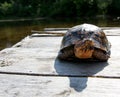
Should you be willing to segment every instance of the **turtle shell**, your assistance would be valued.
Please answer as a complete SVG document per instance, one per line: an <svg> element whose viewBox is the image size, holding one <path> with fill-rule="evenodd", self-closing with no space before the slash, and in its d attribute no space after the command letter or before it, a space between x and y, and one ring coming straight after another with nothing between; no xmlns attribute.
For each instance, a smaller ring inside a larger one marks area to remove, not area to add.
<svg viewBox="0 0 120 97"><path fill-rule="evenodd" d="M91 39L94 43L94 47L98 49L100 49L106 52L110 52L110 43L109 43L107 38L105 34L102 29L94 25L90 24L81 24L83 25L78 25L71 28L67 31L63 38L61 46L61 50L65 50L63 49L68 48L74 45L76 45L74 44L78 41L83 41L89 39Z"/></svg>

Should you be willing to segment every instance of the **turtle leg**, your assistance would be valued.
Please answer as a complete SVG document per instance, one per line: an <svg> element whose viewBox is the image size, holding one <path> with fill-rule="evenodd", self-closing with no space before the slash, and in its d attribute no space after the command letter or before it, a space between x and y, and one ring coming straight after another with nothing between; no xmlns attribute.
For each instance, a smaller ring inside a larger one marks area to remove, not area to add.
<svg viewBox="0 0 120 97"><path fill-rule="evenodd" d="M74 52L73 49L65 49L61 51L58 53L58 58L64 60L72 60L73 56L74 56Z"/></svg>
<svg viewBox="0 0 120 97"><path fill-rule="evenodd" d="M110 58L109 54L107 54L101 50L97 49L95 49L93 53L93 58L94 58L100 61L107 61L108 59L109 58Z"/></svg>

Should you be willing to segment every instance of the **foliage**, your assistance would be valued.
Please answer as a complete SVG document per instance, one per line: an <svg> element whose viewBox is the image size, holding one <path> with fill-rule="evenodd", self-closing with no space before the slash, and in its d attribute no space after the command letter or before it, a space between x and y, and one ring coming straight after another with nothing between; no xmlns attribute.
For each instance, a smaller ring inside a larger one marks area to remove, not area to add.
<svg viewBox="0 0 120 97"><path fill-rule="evenodd" d="M120 0L113 0L111 4L109 5L107 10L108 10L107 14L114 16L116 15L120 16Z"/></svg>
<svg viewBox="0 0 120 97"><path fill-rule="evenodd" d="M87 16L89 17L90 16L95 16L97 13L97 9L98 11L96 3L94 0L74 0L74 2L76 5L77 15L80 16L84 16L82 17Z"/></svg>
<svg viewBox="0 0 120 97"><path fill-rule="evenodd" d="M107 12L107 8L109 4L110 5L112 2L112 0L95 0L97 1L97 5L99 9L100 13L102 13L104 16Z"/></svg>
<svg viewBox="0 0 120 97"><path fill-rule="evenodd" d="M3 16L10 15L12 12L12 3L5 2L1 4L0 5L0 9L1 13Z"/></svg>
<svg viewBox="0 0 120 97"><path fill-rule="evenodd" d="M115 15L119 16L120 14L120 0L0 0L0 17L13 17L11 16L20 17L67 17L71 18L78 17L95 17L97 15Z"/></svg>
<svg viewBox="0 0 120 97"><path fill-rule="evenodd" d="M57 1L53 3L53 8L52 6L50 16L57 17L64 17L62 16L67 17L72 17L76 16L76 8L74 2L73 4L73 0L55 0Z"/></svg>

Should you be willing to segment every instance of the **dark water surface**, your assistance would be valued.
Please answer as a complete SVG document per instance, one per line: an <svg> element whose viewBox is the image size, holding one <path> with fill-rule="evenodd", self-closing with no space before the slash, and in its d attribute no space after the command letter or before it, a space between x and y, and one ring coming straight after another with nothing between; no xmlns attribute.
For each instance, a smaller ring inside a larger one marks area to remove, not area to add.
<svg viewBox="0 0 120 97"><path fill-rule="evenodd" d="M79 20L44 20L28 21L22 21L14 22L16 21L12 22L0 22L0 50L1 50L5 48L11 47L13 45L18 42L25 37L32 34L31 31L32 30L44 30L44 28L54 28L58 27L63 28L67 28L83 23L90 23L94 24L98 26L105 27L120 27L120 21L118 20L108 20L102 19L98 19L96 20L81 20L83 21Z"/></svg>

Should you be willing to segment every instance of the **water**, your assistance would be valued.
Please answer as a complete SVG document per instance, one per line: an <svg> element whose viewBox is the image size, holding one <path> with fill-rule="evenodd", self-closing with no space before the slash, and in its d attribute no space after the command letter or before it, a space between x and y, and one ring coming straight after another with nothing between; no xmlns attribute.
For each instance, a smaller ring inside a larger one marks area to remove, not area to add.
<svg viewBox="0 0 120 97"><path fill-rule="evenodd" d="M67 20L41 20L31 21L27 21L11 22L0 22L0 50L5 49L3 48L8 48L12 46L16 43L18 42L25 37L32 34L31 31L32 30L44 30L44 28L50 28L48 27L54 28L58 27L63 28L67 28L83 23L90 23L94 24L98 26L102 26L106 27L104 26L120 27L120 21L118 20L111 20L113 21L109 20L102 19L92 20L69 20L65 19Z"/></svg>

